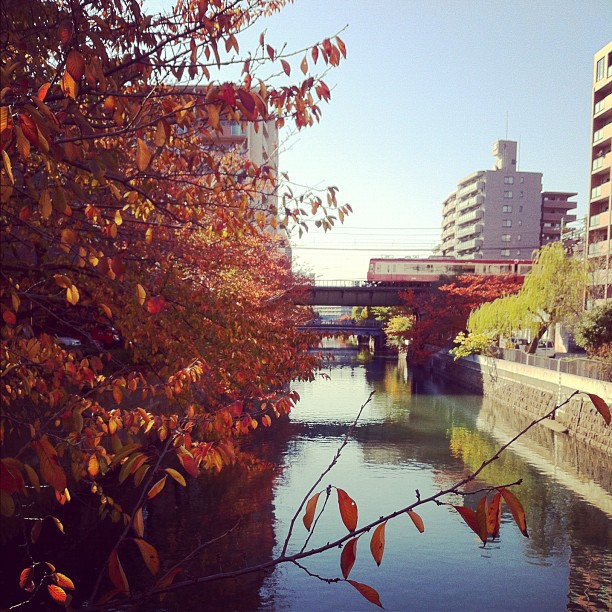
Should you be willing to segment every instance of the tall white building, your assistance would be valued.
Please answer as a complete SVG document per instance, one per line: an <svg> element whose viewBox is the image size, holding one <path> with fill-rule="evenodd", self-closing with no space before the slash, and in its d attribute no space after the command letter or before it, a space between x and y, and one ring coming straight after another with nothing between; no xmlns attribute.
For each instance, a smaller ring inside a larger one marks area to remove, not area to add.
<svg viewBox="0 0 612 612"><path fill-rule="evenodd" d="M575 194L556 192L542 193L542 173L517 171L517 145L516 141L500 140L493 145L494 169L477 171L460 180L455 191L448 196L443 204L442 237L440 253L443 257L453 257L459 259L531 259L534 250L551 240L551 235L559 235L563 224L576 219L566 213L577 205L567 199ZM555 206L551 208L551 198L555 198Z"/></svg>
<svg viewBox="0 0 612 612"><path fill-rule="evenodd" d="M588 260L593 270L593 284L589 292L589 306L612 300L612 196L611 192L612 144L612 41L595 54L593 69L592 111L589 204L587 218L587 232L586 249Z"/></svg>

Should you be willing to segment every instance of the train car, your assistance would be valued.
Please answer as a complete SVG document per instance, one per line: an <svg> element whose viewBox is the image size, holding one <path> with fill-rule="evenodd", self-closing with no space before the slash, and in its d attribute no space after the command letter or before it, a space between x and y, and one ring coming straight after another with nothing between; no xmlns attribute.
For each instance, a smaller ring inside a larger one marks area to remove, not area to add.
<svg viewBox="0 0 612 612"><path fill-rule="evenodd" d="M532 262L528 260L468 260L446 259L413 259L371 258L367 275L367 282L374 284L406 284L433 283L438 282L441 278L467 274L489 276L506 275L510 274L522 278L532 268Z"/></svg>

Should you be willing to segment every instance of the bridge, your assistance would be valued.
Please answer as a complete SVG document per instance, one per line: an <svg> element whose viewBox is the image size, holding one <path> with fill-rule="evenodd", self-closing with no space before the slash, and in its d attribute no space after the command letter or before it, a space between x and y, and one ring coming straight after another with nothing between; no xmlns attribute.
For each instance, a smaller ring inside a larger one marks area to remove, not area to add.
<svg viewBox="0 0 612 612"><path fill-rule="evenodd" d="M318 281L309 287L306 297L296 298L296 303L305 305L378 307L387 306L398 306L403 304L399 296L400 292L408 290L419 291L425 290L429 286L423 283L399 287L395 286L371 286L365 281L332 281Z"/></svg>
<svg viewBox="0 0 612 612"><path fill-rule="evenodd" d="M358 322L353 320L344 321L315 319L307 324L298 328L301 331L311 331L322 335L329 334L341 334L361 336L380 337L384 336L383 322L376 320L364 320Z"/></svg>

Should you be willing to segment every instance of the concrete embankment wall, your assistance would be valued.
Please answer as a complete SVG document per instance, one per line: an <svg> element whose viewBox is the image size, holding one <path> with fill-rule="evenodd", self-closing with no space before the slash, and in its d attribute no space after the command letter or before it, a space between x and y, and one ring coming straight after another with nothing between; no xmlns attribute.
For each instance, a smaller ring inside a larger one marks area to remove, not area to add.
<svg viewBox="0 0 612 612"><path fill-rule="evenodd" d="M612 456L612 426L606 426L602 417L596 410L587 393L595 394L612 406L612 383L590 379L573 375L482 356L472 356L455 361L449 356L440 354L434 357L433 367L447 378L476 391L500 404L531 419L539 418L561 403L576 390L582 391L556 412L554 427L558 430L568 430L566 434Z"/></svg>

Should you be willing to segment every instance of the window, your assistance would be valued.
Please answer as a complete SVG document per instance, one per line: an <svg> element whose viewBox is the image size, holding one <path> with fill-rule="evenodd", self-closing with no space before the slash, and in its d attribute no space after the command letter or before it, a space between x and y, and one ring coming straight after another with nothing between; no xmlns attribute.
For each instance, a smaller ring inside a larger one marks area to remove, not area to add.
<svg viewBox="0 0 612 612"><path fill-rule="evenodd" d="M512 220L508 219L504 219L502 222L502 227L511 227L512 225Z"/></svg>
<svg viewBox="0 0 612 612"><path fill-rule="evenodd" d="M523 207L521 204L519 207L519 212L523 212Z"/></svg>
<svg viewBox="0 0 612 612"><path fill-rule="evenodd" d="M507 199L511 199L513 196L513 192L511 191L504 191L504 193L503 197Z"/></svg>
<svg viewBox="0 0 612 612"><path fill-rule="evenodd" d="M604 78L605 59L603 58L602 58L597 62L596 67L596 81L599 81Z"/></svg>
<svg viewBox="0 0 612 612"><path fill-rule="evenodd" d="M510 205L503 205L502 208L502 212L505 213L511 213L512 211L512 206Z"/></svg>
<svg viewBox="0 0 612 612"><path fill-rule="evenodd" d="M510 242L511 240L511 235L509 234L503 234L501 237L501 241L504 242Z"/></svg>
<svg viewBox="0 0 612 612"><path fill-rule="evenodd" d="M520 180L521 183L524 183L524 177L521 177Z"/></svg>
<svg viewBox="0 0 612 612"><path fill-rule="evenodd" d="M504 176L504 183L507 184L513 184L514 182L514 177L510 176L506 176L505 178Z"/></svg>
<svg viewBox="0 0 612 612"><path fill-rule="evenodd" d="M502 249L500 252L501 256L510 256L510 249Z"/></svg>
<svg viewBox="0 0 612 612"><path fill-rule="evenodd" d="M524 193L522 190L520 193L520 198L523 198L524 197Z"/></svg>
<svg viewBox="0 0 612 612"><path fill-rule="evenodd" d="M516 240L519 241L521 240L521 235L519 235L521 234L517 235Z"/></svg>

